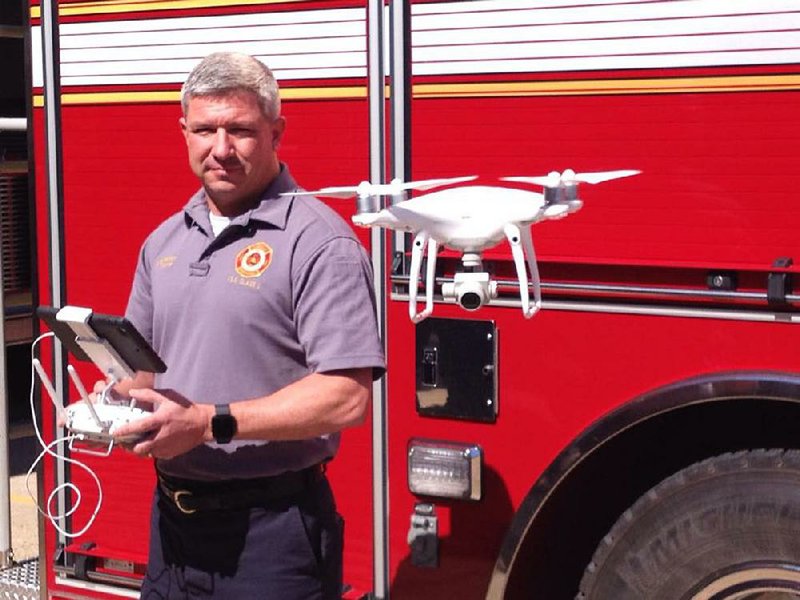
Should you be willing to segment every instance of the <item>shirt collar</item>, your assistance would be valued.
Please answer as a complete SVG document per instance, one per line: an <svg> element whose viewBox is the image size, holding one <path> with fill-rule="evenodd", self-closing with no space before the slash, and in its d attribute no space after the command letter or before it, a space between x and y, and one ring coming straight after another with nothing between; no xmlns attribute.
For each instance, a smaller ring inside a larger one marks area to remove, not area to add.
<svg viewBox="0 0 800 600"><path fill-rule="evenodd" d="M289 211L294 197L293 195L283 196L281 194L294 192L299 189L288 168L285 164L281 163L280 172L272 181L262 194L260 202L252 209L232 219L231 224L246 226L252 220L263 222L280 229L285 229ZM208 207L204 190L200 188L189 200L184 208L184 212L187 218L187 223L194 222L209 235L211 231Z"/></svg>

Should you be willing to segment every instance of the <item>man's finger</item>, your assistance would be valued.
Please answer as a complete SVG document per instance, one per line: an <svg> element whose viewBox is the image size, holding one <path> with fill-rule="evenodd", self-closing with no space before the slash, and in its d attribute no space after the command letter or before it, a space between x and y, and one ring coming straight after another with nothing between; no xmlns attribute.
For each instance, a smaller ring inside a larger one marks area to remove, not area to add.
<svg viewBox="0 0 800 600"><path fill-rule="evenodd" d="M119 439L129 437L135 437L147 434L158 429L160 425L158 417L154 416L147 416L126 424L121 425L113 430L112 434L114 438Z"/></svg>
<svg viewBox="0 0 800 600"><path fill-rule="evenodd" d="M136 444L132 447L130 449L133 453L141 457L152 458L152 454L151 452L153 444L150 440L142 442Z"/></svg>
<svg viewBox="0 0 800 600"><path fill-rule="evenodd" d="M152 389L148 388L135 388L130 390L129 391L129 396L139 402L145 402L151 404L155 410L162 402L167 401L166 397Z"/></svg>

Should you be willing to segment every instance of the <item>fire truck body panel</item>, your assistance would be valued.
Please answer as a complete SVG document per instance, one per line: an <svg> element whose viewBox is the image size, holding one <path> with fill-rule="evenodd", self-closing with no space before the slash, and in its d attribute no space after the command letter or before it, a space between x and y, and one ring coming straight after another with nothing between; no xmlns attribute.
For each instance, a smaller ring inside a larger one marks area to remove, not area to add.
<svg viewBox="0 0 800 600"><path fill-rule="evenodd" d="M494 335L496 385L488 418L477 422L453 406L455 415L432 417L418 411L420 330L408 320L408 281L402 244L396 249L387 314L388 376L389 560L392 598L574 597L581 575L603 535L635 500L659 481L700 459L741 448L797 448L790 425L798 417L797 311L790 280L797 268L777 259L797 256L800 215L790 195L797 182L800 11L791 3L648 2L482 2L413 2L410 9L412 94L407 117L412 179L479 174L481 184L497 185L498 177L543 175L552 170L641 169L637 177L581 188L584 208L562 221L534 225L533 235L545 285L545 308L530 321L522 319L509 251L505 243L483 254L501 285L500 299L473 315L449 303L437 302L433 317L459 323L485 322ZM177 123L179 83L199 57L215 49L238 49L263 55L281 82L288 129L280 154L307 189L367 180L370 134L366 88L366 13L363 3L324 1L233 5L210 1L199 7L187 2L96 6L62 3L64 277L68 302L111 313L123 311L140 244L151 229L196 190ZM67 559L53 560L57 539L48 524L45 554L50 598L128 596L145 560L153 466L117 451L110 459L84 458L102 480L104 499L98 520L86 536L67 543ZM347 526L345 573L351 599L372 588L371 439L367 426L344 433L341 452L329 470ZM418 496L408 491L408 448L412 438L471 443L483 452L482 498L474 502ZM40 304L49 303L43 113L35 111ZM409 544L410 519L420 504L432 504L437 521L438 567L421 567ZM92 480L77 468L68 474L85 495L73 523L86 522L96 497ZM459 257L446 249L440 254L440 280L451 278ZM352 214L352 202L330 202L346 217ZM48 462L44 481L53 482L56 469ZM81 376L92 382L94 368L83 366Z"/></svg>

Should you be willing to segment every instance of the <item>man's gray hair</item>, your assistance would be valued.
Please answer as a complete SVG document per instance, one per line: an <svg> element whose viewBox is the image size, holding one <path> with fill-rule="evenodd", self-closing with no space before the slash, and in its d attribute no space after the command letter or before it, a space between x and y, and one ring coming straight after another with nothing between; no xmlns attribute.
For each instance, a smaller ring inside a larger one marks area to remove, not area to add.
<svg viewBox="0 0 800 600"><path fill-rule="evenodd" d="M255 94L265 116L272 121L280 115L280 101L278 85L270 69L260 61L249 55L230 52L217 52L209 55L198 64L189 75L181 90L181 102L184 115L186 115L189 101L193 96L206 96L221 95L235 91L248 91Z"/></svg>

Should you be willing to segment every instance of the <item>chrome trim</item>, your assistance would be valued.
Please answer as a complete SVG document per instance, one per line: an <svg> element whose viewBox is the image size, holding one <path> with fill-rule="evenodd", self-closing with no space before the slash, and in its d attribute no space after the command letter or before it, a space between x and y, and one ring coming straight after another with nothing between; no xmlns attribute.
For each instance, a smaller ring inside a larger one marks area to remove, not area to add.
<svg viewBox="0 0 800 600"><path fill-rule="evenodd" d="M26 118L4 117L0 117L0 131L27 131L28 127L28 123ZM0 37L2 37L2 26L0 26Z"/></svg>
<svg viewBox="0 0 800 600"><path fill-rule="evenodd" d="M373 586L376 598L388 597L389 581L388 484L388 463L387 378L385 374L381 379L373 382L371 434L372 438ZM369 126L370 137L369 180L375 183L383 183L386 161L385 150L385 128L386 124L384 55L385 17L383 0L369 0L367 8L368 44ZM385 257L387 251L386 236L381 228L373 228L370 233L371 252L378 325L385 355L387 350L386 337L386 317L388 302L388 275ZM378 201L383 204L382 198Z"/></svg>
<svg viewBox="0 0 800 600"><path fill-rule="evenodd" d="M726 309L667 307L643 305L609 303L585 301L566 301L542 300L542 310L551 310L572 311L651 316L662 316L764 322L771 322L793 324L800 323L800 313L787 312ZM513 307L518 308L522 305L519 300L505 299L495 299L483 309L494 307ZM408 301L408 295L396 292L391 294L391 300ZM446 301L438 298L436 303L456 305L456 301Z"/></svg>
<svg viewBox="0 0 800 600"><path fill-rule="evenodd" d="M44 116L46 143L46 190L48 206L50 261L50 303L56 307L64 306L66 297L66 283L64 266L65 254L63 233L64 215L62 165L61 114L61 85L60 81L58 0L41 0L41 20ZM53 381L58 397L64 399L66 395L64 380L67 357L61 344L53 344ZM57 483L65 482L68 475L64 461L57 461L55 472ZM67 514L67 498L63 489L57 496L58 514ZM66 451L63 442L54 450L62 456ZM65 544L67 539L60 531L57 535L58 543ZM57 427L56 438L63 438L64 427ZM46 578L42 575L42 589L46 589Z"/></svg>
<svg viewBox="0 0 800 600"><path fill-rule="evenodd" d="M558 292L622 294L641 296L669 296L679 298L686 298L730 300L751 300L767 302L767 292L743 292L720 290L713 290L691 289L673 287L597 284L578 284L546 282L541 282L542 291ZM502 279L495 279L499 286L519 289L519 284L518 280ZM408 286L409 276L405 275L393 275L391 280L393 284ZM786 299L788 303L800 303L800 294L787 294ZM440 285L454 282L454 278L436 277L436 283Z"/></svg>
<svg viewBox="0 0 800 600"><path fill-rule="evenodd" d="M761 372L731 372L700 376L652 390L626 403L592 424L560 452L540 476L520 504L508 528L495 564L486 596L486 600L502 600L521 543L542 507L555 490L581 462L621 432L645 420L690 404L698 404L713 401L756 398L761 399L800 402L800 375L787 373Z"/></svg>
<svg viewBox="0 0 800 600"><path fill-rule="evenodd" d="M390 54L389 58L391 82L390 104L391 108L391 176L407 182L411 177L410 109L411 89L411 58L410 3L406 0L389 0L390 38ZM400 231L389 233L393 241L393 252L405 252L407 248L407 234Z"/></svg>
<svg viewBox="0 0 800 600"><path fill-rule="evenodd" d="M111 575L92 573L93 578L97 580L87 581L75 579L67 576L58 569L55 579L55 583L62 586L76 589L109 594L115 597L121 597L137 599L140 597L140 590L134 588L132 582L127 581L123 578ZM84 595L78 596L67 595L70 593L59 591L55 595L65 598L87 598ZM130 589L120 589L120 585L123 585ZM138 583L136 588L140 586Z"/></svg>

